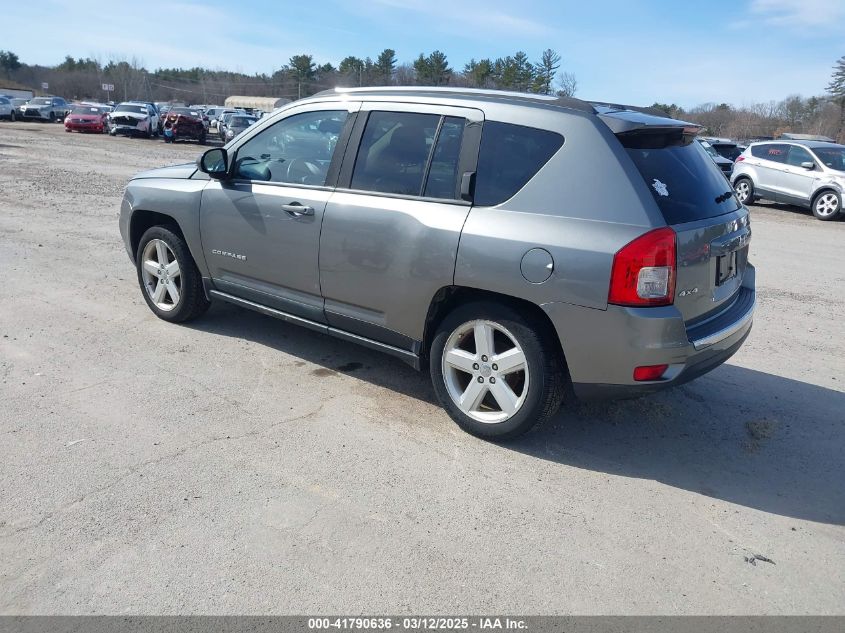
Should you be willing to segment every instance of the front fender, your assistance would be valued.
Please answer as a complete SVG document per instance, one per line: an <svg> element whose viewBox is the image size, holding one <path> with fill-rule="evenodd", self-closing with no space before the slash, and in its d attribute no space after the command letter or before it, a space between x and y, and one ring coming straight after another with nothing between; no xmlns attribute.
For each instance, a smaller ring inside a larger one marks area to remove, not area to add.
<svg viewBox="0 0 845 633"><path fill-rule="evenodd" d="M130 257L134 261L135 255L134 242L140 237L137 228L146 224L150 213L159 214L173 220L179 227L198 268L203 276L208 276L208 269L202 250L200 231L200 208L202 192L208 182L207 180L149 178L129 181L121 206L120 223L121 234Z"/></svg>

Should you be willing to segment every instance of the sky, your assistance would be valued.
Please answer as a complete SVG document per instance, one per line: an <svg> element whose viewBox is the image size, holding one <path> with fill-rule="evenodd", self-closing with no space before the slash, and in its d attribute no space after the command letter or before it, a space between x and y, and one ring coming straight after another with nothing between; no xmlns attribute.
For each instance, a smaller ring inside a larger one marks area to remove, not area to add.
<svg viewBox="0 0 845 633"><path fill-rule="evenodd" d="M412 62L418 55L438 49L445 52L452 68L459 71L470 58L500 57L524 50L532 61L539 60L542 50L552 48L563 57L561 69L576 75L578 98L645 105L658 101L689 107L709 102L739 105L782 99L790 94L823 95L835 60L845 54L845 0L609 0L590 2L563 0L229 0L142 0L138 2L89 0L41 0L36 11L30 3L1 0L0 49L13 51L27 64L56 65L68 54L77 57L137 59L147 68L200 66L251 73L272 73L298 53L312 54L317 62L336 64L347 55L375 58L383 48L395 49L400 62Z"/></svg>

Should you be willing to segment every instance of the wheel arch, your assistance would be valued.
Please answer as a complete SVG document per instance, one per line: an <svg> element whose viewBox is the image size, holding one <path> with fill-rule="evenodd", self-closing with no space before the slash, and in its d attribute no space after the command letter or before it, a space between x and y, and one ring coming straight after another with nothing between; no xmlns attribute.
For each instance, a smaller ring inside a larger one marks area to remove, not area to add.
<svg viewBox="0 0 845 633"><path fill-rule="evenodd" d="M424 334L420 356L424 366L429 359L432 342L440 324L446 316L459 306L476 301L487 301L499 303L506 305L528 316L542 328L543 332L552 344L562 362L566 365L566 356L561 344L560 338L553 323L546 312L538 305L524 299L500 293L471 287L451 285L442 287L435 293L430 302L425 321Z"/></svg>
<svg viewBox="0 0 845 633"><path fill-rule="evenodd" d="M838 194L840 197L840 202L845 202L842 198L845 197L841 188L838 187L831 183L825 183L813 192L811 197L810 204L811 209L815 203L818 197L826 192L830 192Z"/></svg>
<svg viewBox="0 0 845 633"><path fill-rule="evenodd" d="M131 250L134 260L136 256L141 237L149 229L155 226L164 226L172 230L184 239L184 234L179 224L175 218L169 215L160 212L142 209L137 209L132 214L130 221L129 234Z"/></svg>

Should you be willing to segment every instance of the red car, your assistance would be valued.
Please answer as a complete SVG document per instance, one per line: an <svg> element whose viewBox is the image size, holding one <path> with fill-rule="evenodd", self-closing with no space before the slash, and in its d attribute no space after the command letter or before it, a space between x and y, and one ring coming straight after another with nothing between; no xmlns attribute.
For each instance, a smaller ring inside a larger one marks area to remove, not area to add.
<svg viewBox="0 0 845 633"><path fill-rule="evenodd" d="M196 139L203 146L206 141L206 130L202 114L199 110L193 108L181 107L173 107L167 113L164 118L162 123L163 135L165 142L174 142L179 139L186 138Z"/></svg>
<svg viewBox="0 0 845 633"><path fill-rule="evenodd" d="M107 133L108 129L107 117L108 113L108 108L99 106L75 104L72 108L70 112L64 119L65 131L70 132L75 131L84 132Z"/></svg>

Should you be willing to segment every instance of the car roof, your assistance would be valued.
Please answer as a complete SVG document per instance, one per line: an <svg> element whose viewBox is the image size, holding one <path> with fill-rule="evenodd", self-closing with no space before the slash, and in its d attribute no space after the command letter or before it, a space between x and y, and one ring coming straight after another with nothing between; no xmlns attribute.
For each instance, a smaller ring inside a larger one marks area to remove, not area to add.
<svg viewBox="0 0 845 633"><path fill-rule="evenodd" d="M755 142L749 145L787 144L791 144L800 145L812 149L816 148L845 147L845 145L841 145L833 142L821 141L813 141L794 139L780 139L776 140Z"/></svg>

